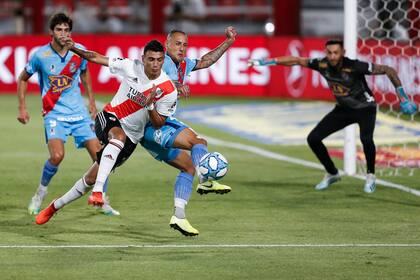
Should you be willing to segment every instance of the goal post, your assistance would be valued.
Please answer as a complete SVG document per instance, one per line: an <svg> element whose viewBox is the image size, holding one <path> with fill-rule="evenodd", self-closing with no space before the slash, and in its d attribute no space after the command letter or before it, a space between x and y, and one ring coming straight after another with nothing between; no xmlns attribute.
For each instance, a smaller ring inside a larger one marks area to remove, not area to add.
<svg viewBox="0 0 420 280"><path fill-rule="evenodd" d="M346 56L352 59L358 58L357 57L357 0L344 0L344 47L346 51ZM356 141L356 124L345 127L344 136L344 170L346 174L350 175L354 175L356 172L356 162L357 158Z"/></svg>
<svg viewBox="0 0 420 280"><path fill-rule="evenodd" d="M346 50L346 56L378 64L383 64L391 67L396 70L409 99L420 106L420 0L344 0L344 46ZM420 168L420 121L419 111L409 117L400 113L399 102L393 85L386 75L369 75L366 79L375 96L378 107L375 131L376 157L376 172L380 176L414 175L416 170ZM358 139L358 133L354 125L345 128L344 145L344 172L349 175L365 173L365 160Z"/></svg>

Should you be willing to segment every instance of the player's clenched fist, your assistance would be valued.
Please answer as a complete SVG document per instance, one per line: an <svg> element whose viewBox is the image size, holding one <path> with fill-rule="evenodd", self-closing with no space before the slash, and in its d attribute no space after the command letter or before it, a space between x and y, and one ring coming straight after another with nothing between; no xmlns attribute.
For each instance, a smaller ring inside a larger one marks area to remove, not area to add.
<svg viewBox="0 0 420 280"><path fill-rule="evenodd" d="M237 32L235 28L231 26L230 26L226 28L225 31L226 36L228 39L235 40L236 36L237 36Z"/></svg>

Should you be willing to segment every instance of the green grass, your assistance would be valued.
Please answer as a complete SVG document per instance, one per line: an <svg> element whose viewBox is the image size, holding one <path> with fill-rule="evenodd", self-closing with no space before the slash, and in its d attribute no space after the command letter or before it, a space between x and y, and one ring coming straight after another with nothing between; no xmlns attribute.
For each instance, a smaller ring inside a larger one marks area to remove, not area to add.
<svg viewBox="0 0 420 280"><path fill-rule="evenodd" d="M176 170L154 160L140 147L128 162L111 175L110 192L113 206L121 212L120 218L103 216L87 205L85 197L64 208L48 223L42 226L35 225L33 217L27 214L26 207L38 183L42 165L48 156L44 141L40 110L39 96L29 96L28 100L31 122L24 126L16 122L17 108L16 96L0 96L2 144L0 148L1 170L0 245L153 245L262 244L392 244L400 243L420 244L419 220L420 208L419 198L403 192L379 186L376 193L367 196L362 190L363 181L346 178L326 191L316 192L312 187L323 176L321 171L264 158L238 150L211 146L210 149L220 151L230 160L230 170L223 182L233 187L231 194L222 196L193 194L187 209L188 219L201 232L197 238L186 238L168 227L173 205L173 186ZM420 274L418 263L420 247L324 247L224 248L155 248L0 248L0 279L245 279L418 279ZM66 146L66 157L51 184L45 205L51 200L67 191L90 164L87 152L75 149L71 140ZM317 161L306 146L289 147L260 144L202 126L193 126L198 132L222 139L244 143L300 158ZM384 178L419 188L420 171L413 176ZM192 99L182 104L187 105L199 102L220 102L221 100ZM110 100L107 96L98 98L103 101ZM234 100L241 103L249 100Z"/></svg>

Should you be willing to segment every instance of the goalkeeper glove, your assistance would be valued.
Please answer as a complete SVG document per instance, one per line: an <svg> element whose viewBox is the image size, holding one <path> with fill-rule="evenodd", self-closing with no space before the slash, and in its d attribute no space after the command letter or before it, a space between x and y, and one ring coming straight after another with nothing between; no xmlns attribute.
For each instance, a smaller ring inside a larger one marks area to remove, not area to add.
<svg viewBox="0 0 420 280"><path fill-rule="evenodd" d="M400 103L400 109L403 114L407 114L410 115L414 114L417 110L417 106L415 103L410 101L402 86L401 86L397 88L397 91L400 97L400 100L402 100Z"/></svg>
<svg viewBox="0 0 420 280"><path fill-rule="evenodd" d="M401 102L400 103L400 109L403 114L411 115L415 113L416 113L417 109L417 105L415 103L408 100L406 100Z"/></svg>
<svg viewBox="0 0 420 280"><path fill-rule="evenodd" d="M264 58L260 59L252 59L248 60L248 66L262 66L275 65L277 64L275 59L273 58L268 58L270 59Z"/></svg>

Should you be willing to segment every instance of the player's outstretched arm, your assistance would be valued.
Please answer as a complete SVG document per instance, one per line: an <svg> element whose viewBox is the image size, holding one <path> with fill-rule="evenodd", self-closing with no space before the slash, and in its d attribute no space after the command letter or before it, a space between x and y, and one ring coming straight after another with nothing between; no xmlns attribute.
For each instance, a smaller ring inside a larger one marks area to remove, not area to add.
<svg viewBox="0 0 420 280"><path fill-rule="evenodd" d="M234 42L236 38L237 34L237 33L234 27L230 26L225 29L226 38L224 42L223 42L217 47L201 57L194 68L193 71L209 67L215 63L226 51Z"/></svg>
<svg viewBox="0 0 420 280"><path fill-rule="evenodd" d="M30 78L30 75L25 71L27 70L23 70L19 76L18 78L17 85L18 107L18 114L17 119L20 123L25 124L29 122L30 118L29 113L27 112L25 96L26 96L28 79Z"/></svg>
<svg viewBox="0 0 420 280"><path fill-rule="evenodd" d="M92 87L92 82L90 73L87 67L86 70L82 72L81 71L80 77L86 93L88 97L89 103L89 111L92 118L93 119L95 119L97 112L97 110L93 92Z"/></svg>
<svg viewBox="0 0 420 280"><path fill-rule="evenodd" d="M409 99L408 95L406 94L398 75L397 71L393 68L389 66L385 65L375 64L373 66L372 75L383 75L383 74L387 75L387 76L394 86L396 90L397 95L400 101L400 108L402 113L407 114L414 114L417 110L417 105Z"/></svg>
<svg viewBox="0 0 420 280"><path fill-rule="evenodd" d="M89 61L94 63L99 64L106 66L109 66L109 58L98 53L93 51L85 50L80 49L75 46L75 42L69 37L68 37L65 42L66 47L73 52L83 58Z"/></svg>
<svg viewBox="0 0 420 280"><path fill-rule="evenodd" d="M308 67L308 65L309 59L307 58L291 56L283 56L279 57L269 58L256 59L252 59L248 60L248 66L262 66L279 65L288 66L299 65L304 67Z"/></svg>

